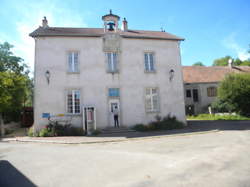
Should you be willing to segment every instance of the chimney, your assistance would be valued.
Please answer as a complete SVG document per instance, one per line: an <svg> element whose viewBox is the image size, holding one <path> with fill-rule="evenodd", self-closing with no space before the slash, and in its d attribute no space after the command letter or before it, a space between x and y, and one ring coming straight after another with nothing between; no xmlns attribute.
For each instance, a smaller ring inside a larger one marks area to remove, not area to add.
<svg viewBox="0 0 250 187"><path fill-rule="evenodd" d="M125 17L124 20L122 22L122 30L126 32L128 29L128 23Z"/></svg>
<svg viewBox="0 0 250 187"><path fill-rule="evenodd" d="M48 26L48 22L45 16L44 15L44 19L42 21L42 26L43 28L47 28Z"/></svg>
<svg viewBox="0 0 250 187"><path fill-rule="evenodd" d="M229 57L228 63L228 67L231 68L233 67L233 60L230 58Z"/></svg>

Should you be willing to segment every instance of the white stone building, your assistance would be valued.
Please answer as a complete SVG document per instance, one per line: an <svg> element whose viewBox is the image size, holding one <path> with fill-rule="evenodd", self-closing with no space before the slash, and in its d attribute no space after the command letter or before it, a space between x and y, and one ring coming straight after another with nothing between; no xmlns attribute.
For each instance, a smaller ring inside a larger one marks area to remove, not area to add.
<svg viewBox="0 0 250 187"><path fill-rule="evenodd" d="M72 28L50 27L46 19L43 20L43 25L29 35L35 39L35 63L34 124L37 129L41 128L48 123L48 115L66 114L72 116L72 125L81 127L83 124L82 106L94 106L96 109L96 124L97 128L103 128L115 125L114 123L112 110L116 105L119 109L119 121L122 126L130 126L140 123L147 123L153 120L156 115L164 116L168 114L176 116L178 120L185 122L184 97L180 50L180 43L183 39L166 32L156 31L132 30L128 28L128 23L124 17L121 29L119 27L119 16L115 15L112 12L102 17L104 24L104 28Z"/></svg>

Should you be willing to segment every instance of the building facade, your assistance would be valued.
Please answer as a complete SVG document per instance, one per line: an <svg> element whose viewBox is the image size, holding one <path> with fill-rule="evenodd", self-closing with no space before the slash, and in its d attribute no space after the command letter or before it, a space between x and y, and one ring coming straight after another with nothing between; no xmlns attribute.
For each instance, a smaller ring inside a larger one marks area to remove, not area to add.
<svg viewBox="0 0 250 187"><path fill-rule="evenodd" d="M35 39L35 62L34 125L38 129L48 124L48 115L66 114L72 116L72 125L80 127L83 125L83 106L94 106L96 110L96 127L100 129L114 125L114 117L113 111L116 106L119 110L119 121L122 126L130 126L140 123L147 123L153 120L156 115L164 116L168 114L176 116L178 120L185 122L184 98L180 51L180 43L183 39L165 32L133 30L128 29L128 24L125 18L123 21L121 30L119 27L119 16L110 13L102 17L104 25L103 28L71 28L49 27L46 17L43 21L43 25L29 35Z"/></svg>
<svg viewBox="0 0 250 187"><path fill-rule="evenodd" d="M214 66L210 67L198 66L184 66L183 69L184 84L185 92L185 103L186 115L192 115L202 113L208 113L208 107L214 102L217 97L217 91L219 84L225 77L227 75L231 73L250 73L250 66L233 66L230 64L227 66Z"/></svg>

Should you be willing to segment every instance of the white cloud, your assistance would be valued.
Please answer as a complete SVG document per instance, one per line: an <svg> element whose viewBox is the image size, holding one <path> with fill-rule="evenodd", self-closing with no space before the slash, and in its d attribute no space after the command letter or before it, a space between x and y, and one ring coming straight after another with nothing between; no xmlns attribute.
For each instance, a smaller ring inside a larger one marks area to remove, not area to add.
<svg viewBox="0 0 250 187"><path fill-rule="evenodd" d="M7 41L15 46L13 50L14 54L23 58L25 62L29 65L33 72L34 60L34 39L29 36L29 34L41 25L42 20L45 15L48 20L49 26L72 27L85 27L87 26L84 21L81 15L73 11L69 8L64 8L62 3L58 4L53 3L48 1L49 2L44 2L38 3L34 3L30 4L24 3L15 8L21 16L16 23L16 37L7 36L7 33L0 32L0 41L3 42L3 37Z"/></svg>
<svg viewBox="0 0 250 187"><path fill-rule="evenodd" d="M237 57L241 60L246 60L250 58L250 54L246 51L248 50L239 45L235 38L236 38L236 34L234 33L231 34L222 41L222 44L229 49L233 50L237 55Z"/></svg>

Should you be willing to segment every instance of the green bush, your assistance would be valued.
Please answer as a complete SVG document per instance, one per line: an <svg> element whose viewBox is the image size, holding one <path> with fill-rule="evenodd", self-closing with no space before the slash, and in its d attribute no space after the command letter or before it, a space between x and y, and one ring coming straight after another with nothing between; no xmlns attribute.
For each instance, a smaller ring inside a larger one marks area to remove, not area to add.
<svg viewBox="0 0 250 187"><path fill-rule="evenodd" d="M47 128L43 128L43 129L39 131L39 137L49 137L54 136L54 135L53 131L51 131Z"/></svg>
<svg viewBox="0 0 250 187"><path fill-rule="evenodd" d="M146 125L140 124L135 125L133 128L134 130L139 131L149 131L162 130L166 130L179 129L184 127L184 124L176 119L176 117L174 116L167 115L166 117L162 118L158 116L156 116L156 121L154 121Z"/></svg>
<svg viewBox="0 0 250 187"><path fill-rule="evenodd" d="M27 134L29 137L33 137L34 135L34 128L32 127L31 126L28 130Z"/></svg>
<svg viewBox="0 0 250 187"><path fill-rule="evenodd" d="M85 133L83 129L79 127L73 127L65 126L58 124L57 124L52 128L54 128L54 132L56 136L81 136L85 135Z"/></svg>
<svg viewBox="0 0 250 187"><path fill-rule="evenodd" d="M131 128L134 130L139 131L145 131L149 130L147 126L142 124L137 124Z"/></svg>
<svg viewBox="0 0 250 187"><path fill-rule="evenodd" d="M243 73L239 74L231 74L227 76L226 77L220 84L218 92L218 98L225 104L231 106L234 110L236 112L242 115L246 116L250 116L250 74L248 73Z"/></svg>
<svg viewBox="0 0 250 187"><path fill-rule="evenodd" d="M102 132L98 129L92 131L92 135L98 135Z"/></svg>

